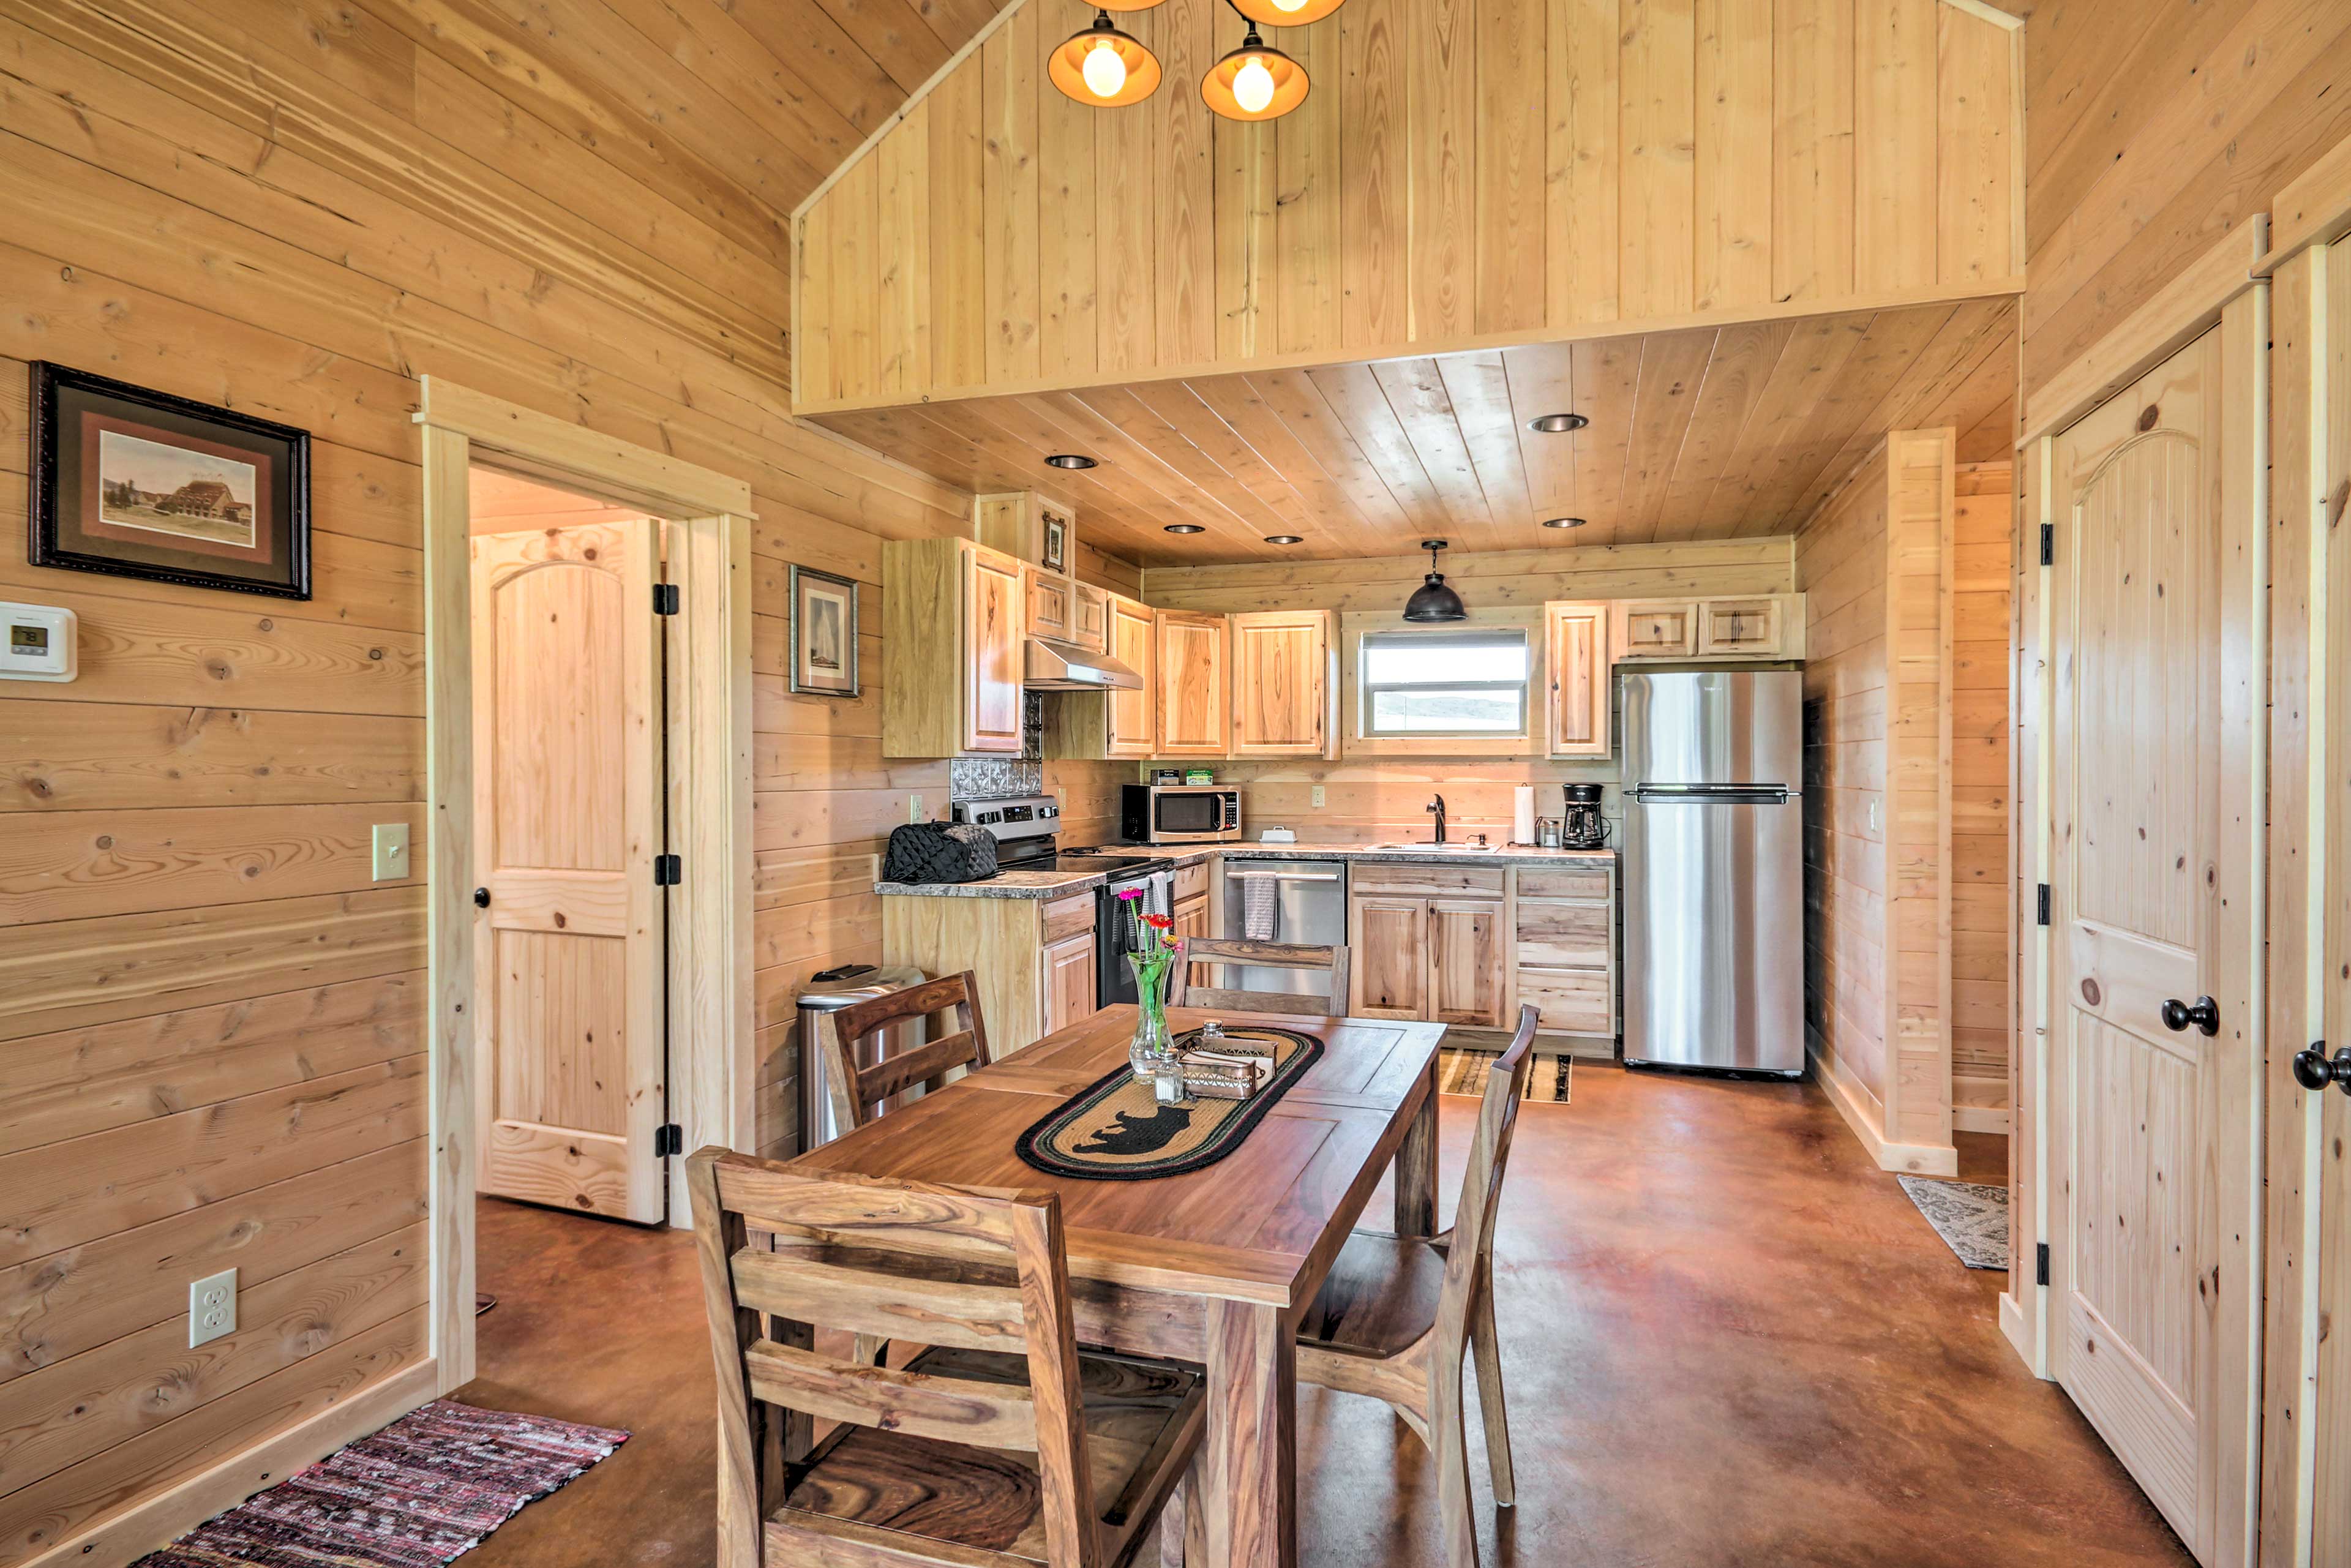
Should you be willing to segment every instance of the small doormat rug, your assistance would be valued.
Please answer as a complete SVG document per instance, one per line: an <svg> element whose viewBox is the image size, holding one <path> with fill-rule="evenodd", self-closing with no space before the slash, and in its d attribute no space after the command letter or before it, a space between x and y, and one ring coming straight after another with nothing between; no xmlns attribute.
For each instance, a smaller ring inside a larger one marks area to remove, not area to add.
<svg viewBox="0 0 2351 1568"><path fill-rule="evenodd" d="M134 1568L223 1568L235 1563L270 1568L436 1568L466 1552L528 1504L559 1489L611 1454L629 1433L437 1400L293 1475L139 1562Z"/></svg>
<svg viewBox="0 0 2351 1568"><path fill-rule="evenodd" d="M1016 1151L1024 1163L1053 1176L1094 1180L1141 1180L1185 1174L1215 1163L1234 1152L1276 1101L1320 1058L1323 1046L1315 1037L1270 1025L1228 1025L1223 1049L1232 1054L1268 1054L1275 1061L1265 1087L1244 1101L1201 1098L1174 1105L1159 1105L1150 1085L1138 1082L1123 1063L1031 1126L1017 1141ZM1197 1043L1197 1030L1177 1035L1179 1050Z"/></svg>
<svg viewBox="0 0 2351 1568"><path fill-rule="evenodd" d="M1481 1098L1485 1092L1489 1071L1503 1053L1464 1048L1442 1048L1438 1055L1437 1082L1440 1094ZM1562 1055L1554 1057L1537 1056L1531 1068L1522 1096L1523 1101L1567 1103L1571 1098L1571 1058Z"/></svg>
<svg viewBox="0 0 2351 1568"><path fill-rule="evenodd" d="M1965 1266L1971 1270L2006 1271L2009 1267L2010 1238L2009 1192L2004 1186L1958 1182L1904 1175L1897 1177L1906 1194Z"/></svg>

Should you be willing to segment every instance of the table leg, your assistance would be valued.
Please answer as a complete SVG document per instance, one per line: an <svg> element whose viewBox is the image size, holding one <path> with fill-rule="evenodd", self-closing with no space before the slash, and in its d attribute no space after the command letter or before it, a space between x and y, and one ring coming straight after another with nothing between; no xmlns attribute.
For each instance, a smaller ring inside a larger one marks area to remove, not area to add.
<svg viewBox="0 0 2351 1568"><path fill-rule="evenodd" d="M1437 1061L1433 1056L1421 1089L1422 1100L1395 1162L1394 1199L1394 1229L1399 1237L1426 1237L1437 1234L1437 1209L1438 1133L1437 1124Z"/></svg>
<svg viewBox="0 0 2351 1568"><path fill-rule="evenodd" d="M1204 1568L1296 1568L1295 1361L1292 1328L1281 1308L1212 1300L1207 1304L1207 1407L1203 1446L1192 1474L1200 1481L1186 1505L1204 1516Z"/></svg>

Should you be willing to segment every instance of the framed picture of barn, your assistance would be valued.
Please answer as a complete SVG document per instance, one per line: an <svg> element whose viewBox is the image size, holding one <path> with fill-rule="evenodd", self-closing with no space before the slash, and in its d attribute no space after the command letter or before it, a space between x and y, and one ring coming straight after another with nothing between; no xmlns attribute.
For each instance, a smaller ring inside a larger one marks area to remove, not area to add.
<svg viewBox="0 0 2351 1568"><path fill-rule="evenodd" d="M30 562L37 566L85 570L198 587L306 600L311 597L308 434L298 428L38 361L30 366Z"/></svg>

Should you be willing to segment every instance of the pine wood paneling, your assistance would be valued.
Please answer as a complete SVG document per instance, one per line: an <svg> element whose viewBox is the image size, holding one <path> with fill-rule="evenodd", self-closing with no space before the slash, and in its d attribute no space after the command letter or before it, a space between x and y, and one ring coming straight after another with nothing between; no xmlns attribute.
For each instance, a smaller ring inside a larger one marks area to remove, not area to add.
<svg viewBox="0 0 2351 1568"><path fill-rule="evenodd" d="M1959 469L1954 511L1951 835L1954 1097L1961 1103L2001 1109L2007 1106L2011 1027L2007 963L2011 879L2009 844L2010 641L2014 538L2011 465L2001 462Z"/></svg>
<svg viewBox="0 0 2351 1568"><path fill-rule="evenodd" d="M933 381L900 386L901 344L842 361L841 322L858 324L886 258L857 287L839 276L844 210L869 202L871 181L850 171L803 209L799 406L811 413L1082 386L1096 379L1424 355L1575 336L1609 322L1722 323L1767 308L2006 294L2020 286L2011 241L2022 196L2012 167L2020 62L2011 28L1941 0L1353 0L1324 27L1280 31L1314 83L1304 106L1259 136L1207 114L1194 85L1211 61L1240 41L1237 20L1206 0L1173 0L1121 23L1160 56L1165 85L1140 107L1095 112L1091 175L1061 181L1050 169L949 188L939 171L941 143L967 137L1033 151L1060 96L1032 63L1080 18L1025 0L983 49L985 94L951 76L927 97L928 130L903 122L881 141L928 138L934 186L954 206L957 235L984 234L988 278L1003 281L1071 235L1094 237L1101 319L1094 363L1001 344L978 362L938 349L961 295L934 288ZM991 300L988 319L1033 333L1037 302ZM1949 248L1936 243L1945 218L1963 230ZM1284 301L1307 310L1294 327L1282 324Z"/></svg>

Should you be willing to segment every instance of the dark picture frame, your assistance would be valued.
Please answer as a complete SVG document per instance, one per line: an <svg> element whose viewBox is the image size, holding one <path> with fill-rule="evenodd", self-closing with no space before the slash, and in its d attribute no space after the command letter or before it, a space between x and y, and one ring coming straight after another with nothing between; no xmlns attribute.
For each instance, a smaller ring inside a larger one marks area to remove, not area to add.
<svg viewBox="0 0 2351 1568"><path fill-rule="evenodd" d="M30 364L29 561L33 565L295 600L311 599L309 434L301 429L46 361Z"/></svg>
<svg viewBox="0 0 2351 1568"><path fill-rule="evenodd" d="M858 584L852 579L794 565L789 568L788 596L790 607L789 690L796 694L854 699L861 695L858 647Z"/></svg>
<svg viewBox="0 0 2351 1568"><path fill-rule="evenodd" d="M1045 512L1042 517L1041 565L1049 571L1068 572L1068 521L1050 512Z"/></svg>

